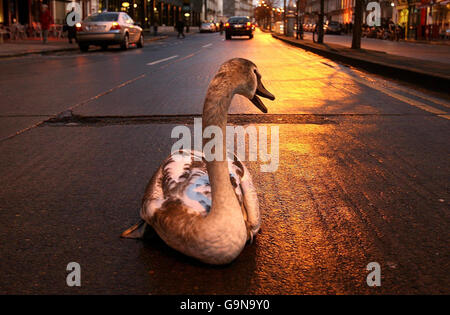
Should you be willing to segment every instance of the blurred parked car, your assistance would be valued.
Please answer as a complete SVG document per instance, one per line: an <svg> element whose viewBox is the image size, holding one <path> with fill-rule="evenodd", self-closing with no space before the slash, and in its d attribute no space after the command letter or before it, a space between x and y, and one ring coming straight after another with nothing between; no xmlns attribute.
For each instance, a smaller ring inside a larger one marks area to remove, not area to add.
<svg viewBox="0 0 450 315"><path fill-rule="evenodd" d="M340 23L333 21L329 21L328 23L324 24L324 29L326 34L336 34L340 35L342 31L342 29Z"/></svg>
<svg viewBox="0 0 450 315"><path fill-rule="evenodd" d="M135 43L137 47L142 48L144 44L143 30L139 25L135 23L129 15L123 12L103 12L101 13L92 15L87 17L84 21L76 24L77 32L77 40L81 51L87 51L90 45L96 45L106 49L108 45L119 44L123 50L128 49L130 44Z"/></svg>
<svg viewBox="0 0 450 315"><path fill-rule="evenodd" d="M276 23L275 21L275 25L274 29L275 33L282 34L284 33L284 26L282 21L277 21Z"/></svg>
<svg viewBox="0 0 450 315"><path fill-rule="evenodd" d="M227 40L230 40L232 36L249 36L249 39L252 39L253 37L254 26L252 24L249 18L245 16L233 16L235 17L231 17L225 25L225 36Z"/></svg>
<svg viewBox="0 0 450 315"><path fill-rule="evenodd" d="M200 27L200 32L216 32L217 27L216 27L215 23L209 22L203 22Z"/></svg>

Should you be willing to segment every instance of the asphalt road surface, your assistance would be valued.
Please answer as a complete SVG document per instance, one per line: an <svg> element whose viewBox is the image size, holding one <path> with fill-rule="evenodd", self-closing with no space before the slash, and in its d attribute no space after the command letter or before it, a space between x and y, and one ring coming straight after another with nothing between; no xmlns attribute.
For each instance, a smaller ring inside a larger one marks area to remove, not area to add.
<svg viewBox="0 0 450 315"><path fill-rule="evenodd" d="M193 34L180 41L173 37L148 44L144 49L77 52L25 57L0 61L0 220L0 294L32 293L215 294L377 294L450 293L449 261L449 204L450 104L447 98L358 71L277 41L268 34L257 32L255 38L226 41L218 34ZM257 65L267 89L277 97L275 101L265 101L270 115L261 114L246 98L235 96L230 110L236 123L279 126L279 166L276 172L260 173L260 161L247 163L257 187L262 215L262 231L231 265L212 267L188 258L167 247L157 236L150 234L144 241L118 238L122 231L137 221L139 207L145 186L176 140L170 137L172 128L182 123L192 127L192 116L200 114L208 84L221 63L233 57L247 57ZM70 261L81 264L81 287L67 287L66 266ZM378 262L381 267L381 287L369 287L366 282L369 262ZM69 109L79 118L46 123L52 116Z"/></svg>

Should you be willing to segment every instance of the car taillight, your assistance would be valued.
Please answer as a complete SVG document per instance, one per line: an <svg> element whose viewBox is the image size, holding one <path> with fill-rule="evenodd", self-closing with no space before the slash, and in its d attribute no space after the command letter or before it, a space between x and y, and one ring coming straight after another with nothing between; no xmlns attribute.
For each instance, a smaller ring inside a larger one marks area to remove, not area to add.
<svg viewBox="0 0 450 315"><path fill-rule="evenodd" d="M231 24L227 23L226 22L225 27L229 27L230 25Z"/></svg>
<svg viewBox="0 0 450 315"><path fill-rule="evenodd" d="M76 23L75 27L76 25L76 30L79 31L83 30L82 29L81 23Z"/></svg>
<svg viewBox="0 0 450 315"><path fill-rule="evenodd" d="M117 22L113 22L111 28L109 29L114 30L120 30L120 26Z"/></svg>
<svg viewBox="0 0 450 315"><path fill-rule="evenodd" d="M251 26L251 22L247 22L247 27L250 27Z"/></svg>

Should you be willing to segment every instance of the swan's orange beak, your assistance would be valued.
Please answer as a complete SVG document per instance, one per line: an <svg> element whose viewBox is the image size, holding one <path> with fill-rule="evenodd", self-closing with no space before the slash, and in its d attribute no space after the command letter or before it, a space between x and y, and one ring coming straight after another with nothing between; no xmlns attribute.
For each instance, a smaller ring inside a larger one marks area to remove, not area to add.
<svg viewBox="0 0 450 315"><path fill-rule="evenodd" d="M266 107L258 96L258 95L262 97L267 98L271 100L275 100L275 96L268 91L266 89L262 83L260 77L261 76L257 76L257 81L258 79L256 91L254 96L251 100L252 103L259 109L264 113L267 113L267 107Z"/></svg>

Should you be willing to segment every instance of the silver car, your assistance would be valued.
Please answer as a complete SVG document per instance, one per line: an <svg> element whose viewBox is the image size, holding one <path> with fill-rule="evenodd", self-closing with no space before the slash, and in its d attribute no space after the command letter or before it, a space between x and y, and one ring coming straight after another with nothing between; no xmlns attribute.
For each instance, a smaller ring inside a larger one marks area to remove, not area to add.
<svg viewBox="0 0 450 315"><path fill-rule="evenodd" d="M143 31L141 27L135 23L129 15L123 12L103 12L89 16L81 23L77 23L77 39L81 51L87 51L90 45L96 45L106 49L108 45L120 44L121 48L125 50L128 49L130 44L135 43L137 47L142 48L144 44Z"/></svg>
<svg viewBox="0 0 450 315"><path fill-rule="evenodd" d="M200 27L200 32L216 32L216 25L214 23L210 22L203 22Z"/></svg>

